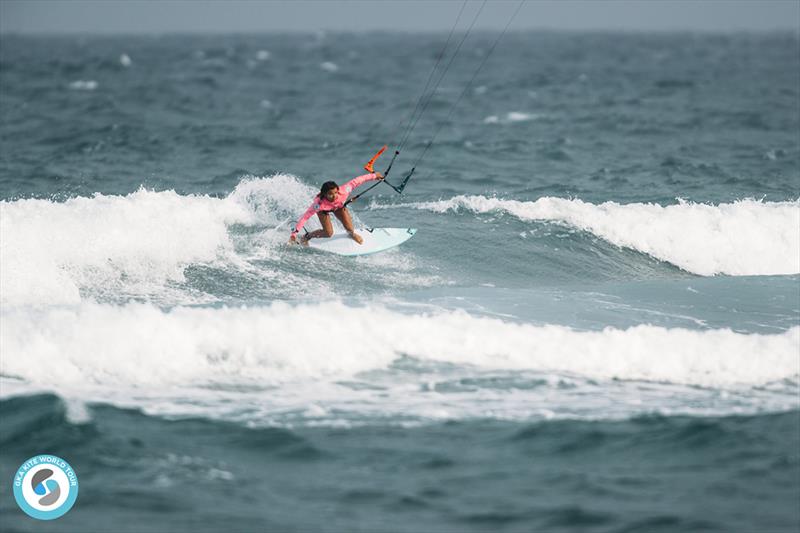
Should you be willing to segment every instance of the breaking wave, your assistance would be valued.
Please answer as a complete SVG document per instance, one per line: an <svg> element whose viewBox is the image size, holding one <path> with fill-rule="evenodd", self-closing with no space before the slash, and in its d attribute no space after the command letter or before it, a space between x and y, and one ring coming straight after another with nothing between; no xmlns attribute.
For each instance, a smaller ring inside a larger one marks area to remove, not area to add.
<svg viewBox="0 0 800 533"><path fill-rule="evenodd" d="M219 198L207 195L182 195L172 191L139 190L124 196L96 194L91 197L77 197L61 202L44 199L24 199L0 202L0 301L3 305L50 304L72 304L82 301L82 290L101 288L129 296L159 294L168 283L183 281L185 268L191 264L218 265L243 265L244 257L231 228L239 224L267 231L300 211L314 191L292 176L280 174L269 178L245 177L229 195ZM286 229L280 233L268 231L250 243L261 250L268 249L285 240Z"/></svg>
<svg viewBox="0 0 800 533"><path fill-rule="evenodd" d="M591 233L617 246L633 249L674 265L694 274L708 276L719 274L736 275L776 275L800 273L800 201L767 202L748 199L726 204L716 205L686 202L665 206L649 203L620 204L612 201L595 204L576 199L544 197L534 201L508 200L490 197L460 195L447 200L379 206L373 208L408 207L442 213L452 211L466 210L477 213L505 212L523 221L546 221L566 224Z"/></svg>
<svg viewBox="0 0 800 533"><path fill-rule="evenodd" d="M577 375L600 380L641 380L705 386L761 385L778 380L797 379L800 369L800 326L776 335L742 334L727 329L697 330L642 325L626 329L607 328L600 331L579 331L564 326L523 324L470 315L462 311L406 314L377 305L349 306L339 302L291 305L279 302L263 307L214 308L182 307L164 310L150 304L107 305L88 302L75 306L42 309L17 308L3 312L2 374L38 384L172 385L187 386L227 379L242 382L274 383L295 380L340 379L366 371L386 369L403 356L424 361L490 369L523 370Z"/></svg>

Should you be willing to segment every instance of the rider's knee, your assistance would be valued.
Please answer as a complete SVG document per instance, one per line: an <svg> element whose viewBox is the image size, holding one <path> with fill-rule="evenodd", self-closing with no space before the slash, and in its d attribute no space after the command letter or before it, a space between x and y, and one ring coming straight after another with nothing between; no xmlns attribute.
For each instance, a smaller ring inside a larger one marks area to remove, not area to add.
<svg viewBox="0 0 800 533"><path fill-rule="evenodd" d="M323 230L325 237L329 238L333 236L333 228L323 228Z"/></svg>

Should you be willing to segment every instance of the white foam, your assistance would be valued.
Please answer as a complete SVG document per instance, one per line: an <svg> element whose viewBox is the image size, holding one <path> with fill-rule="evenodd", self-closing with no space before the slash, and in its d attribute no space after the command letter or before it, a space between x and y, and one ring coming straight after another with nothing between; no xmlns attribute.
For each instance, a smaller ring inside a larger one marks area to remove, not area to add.
<svg viewBox="0 0 800 533"><path fill-rule="evenodd" d="M256 59L259 61L265 61L270 59L270 52L266 50L258 50L256 54Z"/></svg>
<svg viewBox="0 0 800 533"><path fill-rule="evenodd" d="M327 61L320 64L320 68L321 68L326 71L331 72L337 72L339 69L338 65L332 62L328 61Z"/></svg>
<svg viewBox="0 0 800 533"><path fill-rule="evenodd" d="M544 197L534 201L508 200L490 197L461 195L447 200L400 205L439 212L454 211L465 209L477 213L506 212L524 221L550 221L562 223L590 232L618 246L634 249L698 275L775 275L800 273L800 201L768 202L749 199L715 205L681 201L677 204L665 206L649 203L622 204L614 202L595 204L576 199Z"/></svg>
<svg viewBox="0 0 800 533"><path fill-rule="evenodd" d="M129 67L132 65L132 61L130 57L126 54L122 53L119 60L121 65L124 67Z"/></svg>
<svg viewBox="0 0 800 533"><path fill-rule="evenodd" d="M244 176L242 180L224 201L244 206L261 222L267 224L276 224L287 216L299 215L307 208L314 196L318 191L289 174L277 174L267 178L250 175Z"/></svg>
<svg viewBox="0 0 800 533"><path fill-rule="evenodd" d="M406 314L376 305L354 307L335 302L291 306L280 302L267 307L215 308L180 307L166 311L149 304L106 305L89 302L62 308L14 308L2 311L0 374L19 377L32 386L75 387L98 385L112 387L196 386L219 382L273 384L344 379L365 371L386 369L401 356L486 369L501 369L575 375L598 380L641 380L716 387L756 386L780 380L797 379L800 374L800 326L778 335L742 334L725 329L704 331L643 325L626 329L607 328L601 331L577 331L561 326L539 326L470 315L462 311Z"/></svg>
<svg viewBox="0 0 800 533"><path fill-rule="evenodd" d="M509 122L517 122L533 120L539 117L538 115L529 113L519 112L509 112L506 117Z"/></svg>
<svg viewBox="0 0 800 533"><path fill-rule="evenodd" d="M244 179L228 197L218 198L202 195L180 195L172 191L150 191L142 189L124 196L97 194L91 198L79 197L60 202L41 199L28 199L0 202L0 303L6 305L75 303L81 300L80 291L87 287L103 287L131 294L164 291L165 282L182 280L184 268L191 263L208 263L220 260L236 262L235 247L228 230L231 224L277 224L278 220L300 212L312 194L312 189L291 176L278 175L265 179Z"/></svg>
<svg viewBox="0 0 800 533"><path fill-rule="evenodd" d="M539 118L539 115L521 112L509 112L503 117L496 115L487 116L483 121L486 124L503 124L535 120Z"/></svg>
<svg viewBox="0 0 800 533"><path fill-rule="evenodd" d="M77 80L70 83L68 88L75 90L80 90L91 91L96 90L98 86L98 82L91 80Z"/></svg>

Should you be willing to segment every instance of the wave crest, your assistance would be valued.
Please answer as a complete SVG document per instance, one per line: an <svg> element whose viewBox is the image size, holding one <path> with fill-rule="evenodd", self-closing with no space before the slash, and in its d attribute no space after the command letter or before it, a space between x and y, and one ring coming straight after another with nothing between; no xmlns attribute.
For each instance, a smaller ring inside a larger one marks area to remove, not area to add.
<svg viewBox="0 0 800 533"><path fill-rule="evenodd" d="M649 203L620 204L615 202L595 204L576 199L544 197L534 201L508 200L477 195L471 196L460 195L447 200L396 205L442 213L464 209L477 213L506 212L523 221L548 221L566 224L591 233L615 245L636 250L695 274L706 276L719 274L736 275L784 275L800 273L800 201L768 202L749 199L715 205L681 201L677 204L666 206Z"/></svg>
<svg viewBox="0 0 800 533"><path fill-rule="evenodd" d="M190 386L223 380L264 384L296 380L339 379L372 370L388 369L396 359L406 356L425 361L494 369L537 371L584 376L591 379L642 380L706 386L760 385L778 380L799 378L800 326L778 335L742 334L727 329L697 330L642 325L626 329L607 328L601 331L577 331L563 326L522 324L492 318L472 316L462 311L406 314L375 305L355 307L338 302L292 305L278 302L266 307L214 308L180 307L167 311L149 304L107 305L86 302L77 307L44 309L18 308L3 313L1 374L20 377L32 384L79 387L85 384L144 386L171 385Z"/></svg>
<svg viewBox="0 0 800 533"><path fill-rule="evenodd" d="M206 195L181 195L171 190L166 191L138 190L125 196L96 194L91 197L76 197L60 202L43 199L26 199L0 202L0 301L4 305L42 304L71 304L81 301L81 291L87 288L114 291L120 294L136 295L162 292L167 282L183 280L185 266L192 264L206 264L218 261L242 263L236 256L236 245L229 230L234 224L271 226L300 211L313 190L292 176L280 174L269 178L246 177L227 197L218 198Z"/></svg>

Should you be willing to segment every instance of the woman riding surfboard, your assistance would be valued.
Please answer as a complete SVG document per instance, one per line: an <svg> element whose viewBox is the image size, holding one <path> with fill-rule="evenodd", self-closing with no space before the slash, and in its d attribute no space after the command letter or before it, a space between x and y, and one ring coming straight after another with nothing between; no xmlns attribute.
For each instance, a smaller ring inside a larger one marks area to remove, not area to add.
<svg viewBox="0 0 800 533"><path fill-rule="evenodd" d="M323 228L306 234L301 240L304 244L313 238L329 238L333 236L334 232L330 215L331 211L341 223L352 239L360 244L364 241L361 236L355 232L350 213L346 206L347 199L353 190L366 182L376 180L383 180L384 176L379 172L370 172L369 174L361 175L349 181L340 187L333 181L325 182L322 186L320 192L314 199L311 205L300 218L292 231L290 238L290 242L296 242L296 237L310 217L316 213Z"/></svg>

